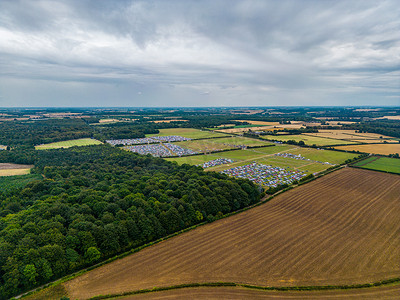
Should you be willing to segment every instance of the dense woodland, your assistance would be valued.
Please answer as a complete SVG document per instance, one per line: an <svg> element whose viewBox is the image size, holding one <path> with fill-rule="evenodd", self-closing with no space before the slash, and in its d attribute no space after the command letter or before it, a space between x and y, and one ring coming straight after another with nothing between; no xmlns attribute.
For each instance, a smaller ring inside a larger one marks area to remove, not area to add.
<svg viewBox="0 0 400 300"><path fill-rule="evenodd" d="M185 165L181 166L148 156L141 156L105 145L32 152L30 156L35 164L34 172L43 175L43 179L30 182L24 187L0 194L0 249L1 281L0 294L3 299L100 261L108 257L204 221L211 221L225 214L257 202L260 198L260 193L257 187L247 180L237 180L218 173L205 172L199 167ZM0 161L23 160L24 151L1 151Z"/></svg>
<svg viewBox="0 0 400 300"><path fill-rule="evenodd" d="M365 132L374 133L400 138L400 122L395 120L381 120L377 121L374 121L364 122L346 125L345 124L344 129L350 129L357 130L361 132Z"/></svg>
<svg viewBox="0 0 400 300"><path fill-rule="evenodd" d="M49 120L31 121L22 121L6 122L0 123L0 144L12 146L19 145L30 145L32 146L40 144L79 138L91 137L93 134L91 129L83 119L50 119Z"/></svg>

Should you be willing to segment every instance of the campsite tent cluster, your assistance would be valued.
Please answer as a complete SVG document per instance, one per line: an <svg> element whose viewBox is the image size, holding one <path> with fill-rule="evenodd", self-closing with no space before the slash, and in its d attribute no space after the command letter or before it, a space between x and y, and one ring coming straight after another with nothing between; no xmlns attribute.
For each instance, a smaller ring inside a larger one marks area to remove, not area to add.
<svg viewBox="0 0 400 300"><path fill-rule="evenodd" d="M328 162L314 161L310 159L304 157L300 154L296 155L291 153L287 153L283 152L284 153L276 153L275 156L285 157L286 158L290 158L298 160L303 160L313 162L329 165L335 165Z"/></svg>
<svg viewBox="0 0 400 300"><path fill-rule="evenodd" d="M164 143L166 144L159 143L161 144L150 144L130 146L127 146L126 149L133 152L145 155L150 154L153 156L158 157L180 156L185 155L190 155L198 153L192 150L188 149L187 149L177 145L169 143Z"/></svg>
<svg viewBox="0 0 400 300"><path fill-rule="evenodd" d="M157 136L145 138L129 139L106 140L106 142L112 145L123 145L127 146L130 145L149 144L163 142L171 142L184 141L188 141L192 139L180 136L171 135L173 136Z"/></svg>
<svg viewBox="0 0 400 300"><path fill-rule="evenodd" d="M247 145L238 144L234 144L224 143L224 145L234 148L238 148L243 149L241 150L247 149Z"/></svg>
<svg viewBox="0 0 400 300"><path fill-rule="evenodd" d="M294 182L299 180L307 174L297 171L289 171L283 168L260 164L254 162L247 165L235 167L233 168L221 171L223 173L233 177L249 179L260 185L271 187L275 187L282 184L290 184Z"/></svg>
<svg viewBox="0 0 400 300"><path fill-rule="evenodd" d="M178 145L170 143L164 143L165 146L171 150L174 154L178 156L189 155L197 154L199 152L194 151L190 149L184 148Z"/></svg>
<svg viewBox="0 0 400 300"><path fill-rule="evenodd" d="M201 168L206 168L218 166L219 165L233 163L234 161L230 159L223 158L219 158L214 160L208 161L202 164L197 165L203 167Z"/></svg>

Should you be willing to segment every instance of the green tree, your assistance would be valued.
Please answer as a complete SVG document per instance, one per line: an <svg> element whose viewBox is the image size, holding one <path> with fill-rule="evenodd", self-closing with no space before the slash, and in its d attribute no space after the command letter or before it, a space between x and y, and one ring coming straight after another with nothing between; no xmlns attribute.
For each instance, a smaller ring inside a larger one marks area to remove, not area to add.
<svg viewBox="0 0 400 300"><path fill-rule="evenodd" d="M95 247L91 247L89 248L88 248L85 254L85 260L89 263L91 264L97 261L101 256L101 254L99 250Z"/></svg>
<svg viewBox="0 0 400 300"><path fill-rule="evenodd" d="M36 284L36 278L38 275L36 268L33 264L29 264L27 265L26 265L23 271L23 275L27 286L34 285Z"/></svg>

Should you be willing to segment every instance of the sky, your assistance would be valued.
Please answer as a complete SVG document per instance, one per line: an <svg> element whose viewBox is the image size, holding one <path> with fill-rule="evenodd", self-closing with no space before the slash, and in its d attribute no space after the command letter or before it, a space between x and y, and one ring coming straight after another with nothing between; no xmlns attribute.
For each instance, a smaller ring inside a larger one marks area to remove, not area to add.
<svg viewBox="0 0 400 300"><path fill-rule="evenodd" d="M132 1L120 0L64 0L60 1L26 0L0 0L0 107L183 107L220 106L329 106L337 105L362 106L400 105L400 16L399 1L355 0L291 0L236 1L232 0Z"/></svg>

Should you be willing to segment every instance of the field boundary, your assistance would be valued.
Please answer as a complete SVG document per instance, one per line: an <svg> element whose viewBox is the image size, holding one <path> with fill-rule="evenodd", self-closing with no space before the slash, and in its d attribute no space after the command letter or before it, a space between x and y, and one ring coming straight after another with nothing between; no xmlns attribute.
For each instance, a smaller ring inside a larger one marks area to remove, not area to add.
<svg viewBox="0 0 400 300"><path fill-rule="evenodd" d="M143 289L115 294L101 295L95 296L88 299L91 300L99 300L126 296L171 290L187 288L200 287L239 287L244 288L261 290L278 291L310 291L333 290L342 290L355 289L376 287L400 283L400 278L393 278L371 283L358 284L346 285L334 285L312 286L291 286L283 287L265 286L261 286L246 284L230 282L215 282L197 283L193 283L169 286L165 287L155 287L151 289Z"/></svg>

